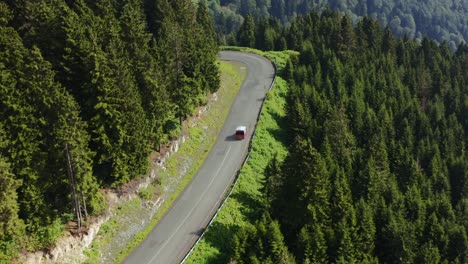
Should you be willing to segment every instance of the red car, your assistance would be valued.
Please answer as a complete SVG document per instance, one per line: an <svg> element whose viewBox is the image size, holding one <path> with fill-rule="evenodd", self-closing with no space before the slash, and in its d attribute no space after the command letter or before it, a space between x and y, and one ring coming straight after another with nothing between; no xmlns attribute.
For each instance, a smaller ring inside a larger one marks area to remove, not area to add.
<svg viewBox="0 0 468 264"><path fill-rule="evenodd" d="M235 137L238 139L244 139L247 135L247 130L246 126L239 126L236 128Z"/></svg>

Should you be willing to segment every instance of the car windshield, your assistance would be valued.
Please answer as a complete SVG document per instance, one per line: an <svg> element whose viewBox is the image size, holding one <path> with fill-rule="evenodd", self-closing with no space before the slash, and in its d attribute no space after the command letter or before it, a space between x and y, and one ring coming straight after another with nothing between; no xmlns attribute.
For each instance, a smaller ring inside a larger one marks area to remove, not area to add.
<svg viewBox="0 0 468 264"><path fill-rule="evenodd" d="M239 131L236 131L236 135L243 135L244 133L245 132L241 130L237 130Z"/></svg>

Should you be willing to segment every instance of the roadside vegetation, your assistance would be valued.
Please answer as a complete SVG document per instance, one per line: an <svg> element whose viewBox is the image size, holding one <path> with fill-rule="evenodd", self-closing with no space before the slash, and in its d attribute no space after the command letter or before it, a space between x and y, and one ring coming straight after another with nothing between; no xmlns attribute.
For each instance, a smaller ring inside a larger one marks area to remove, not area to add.
<svg viewBox="0 0 468 264"><path fill-rule="evenodd" d="M261 191L264 179L263 172L272 159L283 160L286 155L287 137L285 118L285 99L288 88L286 83L281 77L277 77L273 89L269 91L257 125L249 159L240 172L238 180L230 197L226 202L224 206L206 232L203 238L197 245L185 263L195 264L204 263L229 263L229 256L226 252L232 252L234 237L238 230L253 227L252 223L261 216L264 205ZM235 47L226 47L223 49L245 51L261 55L277 61L278 65L284 65L291 55L298 54L292 51L278 52L263 52L258 50Z"/></svg>
<svg viewBox="0 0 468 264"><path fill-rule="evenodd" d="M216 94L216 97L210 96L209 109L197 117L195 115L184 123L187 130L188 136L185 142L181 144L179 150L167 159L164 169L157 169L157 177L161 184L153 185L140 191L139 197L135 197L133 201L125 202L121 205L115 214L102 228L90 249L85 252L88 257L87 263L100 263L100 254L112 254L111 258L106 260L119 263L147 236L167 210L169 209L173 202L188 184L198 169L203 163L211 148L214 144L228 114L232 103L240 88L246 74L246 70L243 64L235 62L226 62L220 61L221 77L221 86ZM149 223L145 224L141 229L133 234L130 240L123 241L127 244L119 244L118 237L130 215L138 215L136 221L140 221L144 217L148 218ZM154 202L161 197L165 200L153 217L140 215L148 204L148 196ZM111 248L112 252L102 252ZM165 191L161 190L160 186L164 187Z"/></svg>
<svg viewBox="0 0 468 264"><path fill-rule="evenodd" d="M293 50L277 51L263 51L258 49L246 47L230 46L221 46L220 49L223 50L237 51L246 52L263 56L267 58L271 61L276 64L279 71L280 72L285 67L287 62L290 58L291 56L295 56L299 54L298 52Z"/></svg>
<svg viewBox="0 0 468 264"><path fill-rule="evenodd" d="M468 89L468 46L462 43L454 53L446 43L438 44L426 37L419 41L406 38L397 39L390 30L381 28L376 20L366 17L354 25L349 16L336 12L328 10L321 12L315 11L293 20L290 26L281 28L280 38L289 38L288 48L299 51L299 55L287 62L281 74L287 82L285 125L280 128L288 132L286 157L273 159L255 174L260 181L259 192L252 192L250 182L238 185L240 193L251 192L240 200L236 208L223 210L219 221L234 218L232 222L213 225L192 257L194 263L389 263L468 263L467 209L468 205ZM268 42L268 38L258 39L265 25L260 22L252 27L241 27L238 37L251 44Z"/></svg>
<svg viewBox="0 0 468 264"><path fill-rule="evenodd" d="M230 24L226 43L267 50L287 50L265 52L246 48L223 47L227 49L248 51L268 57L278 65L281 76L268 96L250 158L231 198L198 247L189 261L204 262L268 263L317 262L422 263L435 262L468 263L468 153L468 45L462 42L466 37L466 20L460 2L412 1L409 6L370 0L368 4L334 1L339 12L324 8L307 13L318 1L307 1L287 7L282 0L256 5L254 0L242 1L242 11L237 0L214 17L221 27ZM87 253L90 262L99 261L99 251L113 243L118 229L126 225L121 219L143 204L163 196L165 201L147 229L142 231L111 261L120 261L143 239L189 181L207 154L218 133L223 115L230 110L225 105L210 110L217 118L208 116L195 125L187 118L220 87L216 35L205 1L177 0L90 1L86 0L15 1L0 0L0 198L0 263L16 262L24 251L48 253L60 236L85 234L91 218L108 210L104 194L146 176L151 169L151 156L180 134L190 134L190 138L167 163L153 184L141 190L134 200L120 204L114 218L102 226L100 237ZM224 72L234 73L236 67L221 63ZM275 14L286 26L274 19L262 19L262 15ZM237 12L246 17L235 21L229 17ZM228 81L240 86L242 76ZM222 2L208 1L217 9ZM370 12L375 16L356 19ZM441 42L424 37L426 33ZM384 30L378 20L388 26Z"/></svg>
<svg viewBox="0 0 468 264"><path fill-rule="evenodd" d="M206 95L215 92L219 86L219 70L216 62L218 50L211 18L203 1L195 4L192 0L164 1L133 0L129 1L96 1L80 0L22 1L0 0L0 197L6 197L0 205L0 262L13 262L24 252L48 252L65 233L85 233L92 217L99 215L108 208L103 196L104 189L117 189L128 183L146 176L149 170L148 156L180 134L181 124L204 102Z"/></svg>

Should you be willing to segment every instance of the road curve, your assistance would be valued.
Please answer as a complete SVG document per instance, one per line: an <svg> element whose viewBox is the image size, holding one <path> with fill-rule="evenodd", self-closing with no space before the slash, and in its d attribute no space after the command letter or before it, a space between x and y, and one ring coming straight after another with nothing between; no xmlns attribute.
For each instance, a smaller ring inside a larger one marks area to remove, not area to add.
<svg viewBox="0 0 468 264"><path fill-rule="evenodd" d="M248 144L265 94L274 78L274 69L271 63L263 57L247 53L224 51L220 53L220 60L229 60L242 62L246 65L247 71L246 78L232 106L229 114L216 142L205 161L184 191L180 195L165 215L142 243L125 259L123 263L136 264L163 263L163 264L180 263L201 234L215 213L234 178L248 150ZM240 141L234 139L233 134L235 128L240 125L245 125L248 129L248 139Z"/></svg>

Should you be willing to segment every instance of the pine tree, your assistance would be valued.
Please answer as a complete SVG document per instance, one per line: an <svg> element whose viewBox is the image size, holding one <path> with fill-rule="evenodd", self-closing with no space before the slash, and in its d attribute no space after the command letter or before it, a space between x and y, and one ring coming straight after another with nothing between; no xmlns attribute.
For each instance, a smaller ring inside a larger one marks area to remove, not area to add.
<svg viewBox="0 0 468 264"><path fill-rule="evenodd" d="M273 263L285 264L294 263L294 260L290 254L284 242L284 238L281 232L279 225L277 221L273 221L269 223L266 231L266 241L269 246L269 250L268 254L269 258L271 258Z"/></svg>
<svg viewBox="0 0 468 264"><path fill-rule="evenodd" d="M336 37L334 42L335 50L338 55L339 59L345 59L352 55L356 48L356 36L351 22L348 16L343 16L341 19L340 27L339 31L335 33Z"/></svg>
<svg viewBox="0 0 468 264"><path fill-rule="evenodd" d="M220 85L219 69L216 61L217 57L218 49L215 38L216 34L214 28L213 23L204 1L199 1L197 9L196 20L197 24L201 27L202 34L197 35L201 38L196 40L201 44L197 47L199 52L198 60L200 72L201 84L203 91L216 92Z"/></svg>
<svg viewBox="0 0 468 264"><path fill-rule="evenodd" d="M255 43L255 27L254 20L253 16L251 14L247 15L239 31L238 36L238 41L240 46L250 47L254 47Z"/></svg>
<svg viewBox="0 0 468 264"><path fill-rule="evenodd" d="M166 123L173 115L172 111L173 107L167 91L167 85L164 85L163 73L161 67L156 59L158 55L152 43L154 39L148 31L146 24L146 18L143 11L143 3L139 0L130 1L125 4L120 18L122 25L122 41L126 43L125 47L129 57L136 67L132 67L133 73L136 79L143 109L145 110L150 144L159 150L160 144L166 141L163 128Z"/></svg>
<svg viewBox="0 0 468 264"><path fill-rule="evenodd" d="M11 172L10 165L6 162L4 158L0 156L0 198L2 202L0 205L0 248L2 249L0 252L0 262L6 263L12 260L16 255L17 250L23 246L24 241L23 237L25 232L25 226L23 221L18 217L19 207L17 200L17 189L21 186L21 181L14 178L16 177ZM4 136L0 128L0 145L4 145L6 142L2 141Z"/></svg>
<svg viewBox="0 0 468 264"><path fill-rule="evenodd" d="M318 264L321 263L329 263L327 252L328 249L327 242L324 230L324 226L316 222L315 223L307 225L302 228L298 234L297 242L296 247L296 256L298 256L298 261L302 261L304 263Z"/></svg>
<svg viewBox="0 0 468 264"><path fill-rule="evenodd" d="M447 249L447 259L454 262L465 263L468 259L468 238L466 228L460 225L455 225L450 228L448 235L450 240Z"/></svg>
<svg viewBox="0 0 468 264"><path fill-rule="evenodd" d="M417 254L416 262L421 263L440 263L441 261L441 256L439 251L437 247L436 247L431 243L425 243L420 249Z"/></svg>
<svg viewBox="0 0 468 264"><path fill-rule="evenodd" d="M75 211L82 209L85 221L91 213L98 213L104 209L104 202L99 190L99 186L96 178L94 177L92 169L92 162L93 154L88 146L90 137L86 130L86 125L83 120L79 117L79 109L76 102L66 91L57 95L57 108L64 109L58 113L53 132L56 139L54 146L60 158L60 162L57 166L68 164L70 171L66 172L66 168L61 170L63 174L68 173L72 173L71 177L72 181L68 183L71 187L76 189L77 197L75 198L79 208L75 208Z"/></svg>
<svg viewBox="0 0 468 264"><path fill-rule="evenodd" d="M15 56L11 58L7 51L2 57L8 68L10 79L5 78L5 85L1 91L2 95L10 99L3 102L1 116L12 115L9 121L4 123L8 144L0 148L11 164L16 178L21 180L23 184L18 190L19 215L28 226L27 230L32 237L32 248L47 246L57 237L47 235L37 238L37 232L46 232L47 226L63 213L67 213L70 208L75 207L78 222L81 223L81 212L86 219L88 212L98 212L102 207L102 200L99 195L97 182L92 173L91 161L92 155L88 148L89 138L85 130L85 126L79 117L79 109L71 97L55 80L51 65L45 61L38 49L27 50L23 47L16 33L9 32L10 41L1 42L5 50L15 50ZM74 171L74 178L67 178L67 171L71 167ZM67 159L65 151L66 145L71 147ZM72 187L73 191L69 191L68 186ZM10 46L15 41L16 45Z"/></svg>
<svg viewBox="0 0 468 264"><path fill-rule="evenodd" d="M371 207L361 198L358 203L356 208L357 230L357 239L356 243L357 257L358 262L375 262L375 247L376 229L374 220L374 216Z"/></svg>
<svg viewBox="0 0 468 264"><path fill-rule="evenodd" d="M275 199L279 198L279 193L281 190L282 185L281 170L280 162L276 154L269 162L264 171L265 179L262 187L260 191L265 199L265 204L269 207L275 203Z"/></svg>
<svg viewBox="0 0 468 264"><path fill-rule="evenodd" d="M168 90L171 100L176 106L175 115L179 120L180 126L183 120L190 113L194 106L192 99L195 99L188 93L192 93L192 88L196 90L200 87L192 87L190 82L195 81L185 74L184 69L184 64L188 62L188 43L193 40L182 41L185 37L184 26L177 23L174 18L168 15L162 22L161 37L158 44L158 54L162 54L161 66L165 65L163 75L166 79L162 80L167 84Z"/></svg>
<svg viewBox="0 0 468 264"><path fill-rule="evenodd" d="M392 57L390 58L395 58L396 54L396 42L392 33L388 27L386 27L384 31L384 34L382 38L382 52L385 54L387 54Z"/></svg>
<svg viewBox="0 0 468 264"><path fill-rule="evenodd" d="M53 155L48 144L52 139L48 130L54 121L50 116L51 112L60 110L53 108L55 102L51 95L57 92L58 85L53 81L54 77L49 64L44 62L38 49L29 52L23 45L18 35L13 29L1 26L2 37L0 43L2 50L1 59L2 73L2 83L0 93L5 99L1 101L0 115L4 121L3 126L8 145L2 146L1 152L11 166L11 171L24 185L18 189L18 203L20 207L19 215L28 225L30 231L51 223L45 216L54 215L53 210L49 204L56 205L50 198L50 193L56 179L48 176L54 174L54 169L46 160Z"/></svg>
<svg viewBox="0 0 468 264"><path fill-rule="evenodd" d="M330 141L333 156L335 160L339 161L339 165L347 172L351 172L351 165L353 158L353 154L355 146L355 139L353 135L350 130L349 120L345 111L344 105L342 105L333 111L332 115L325 124L325 131Z"/></svg>

